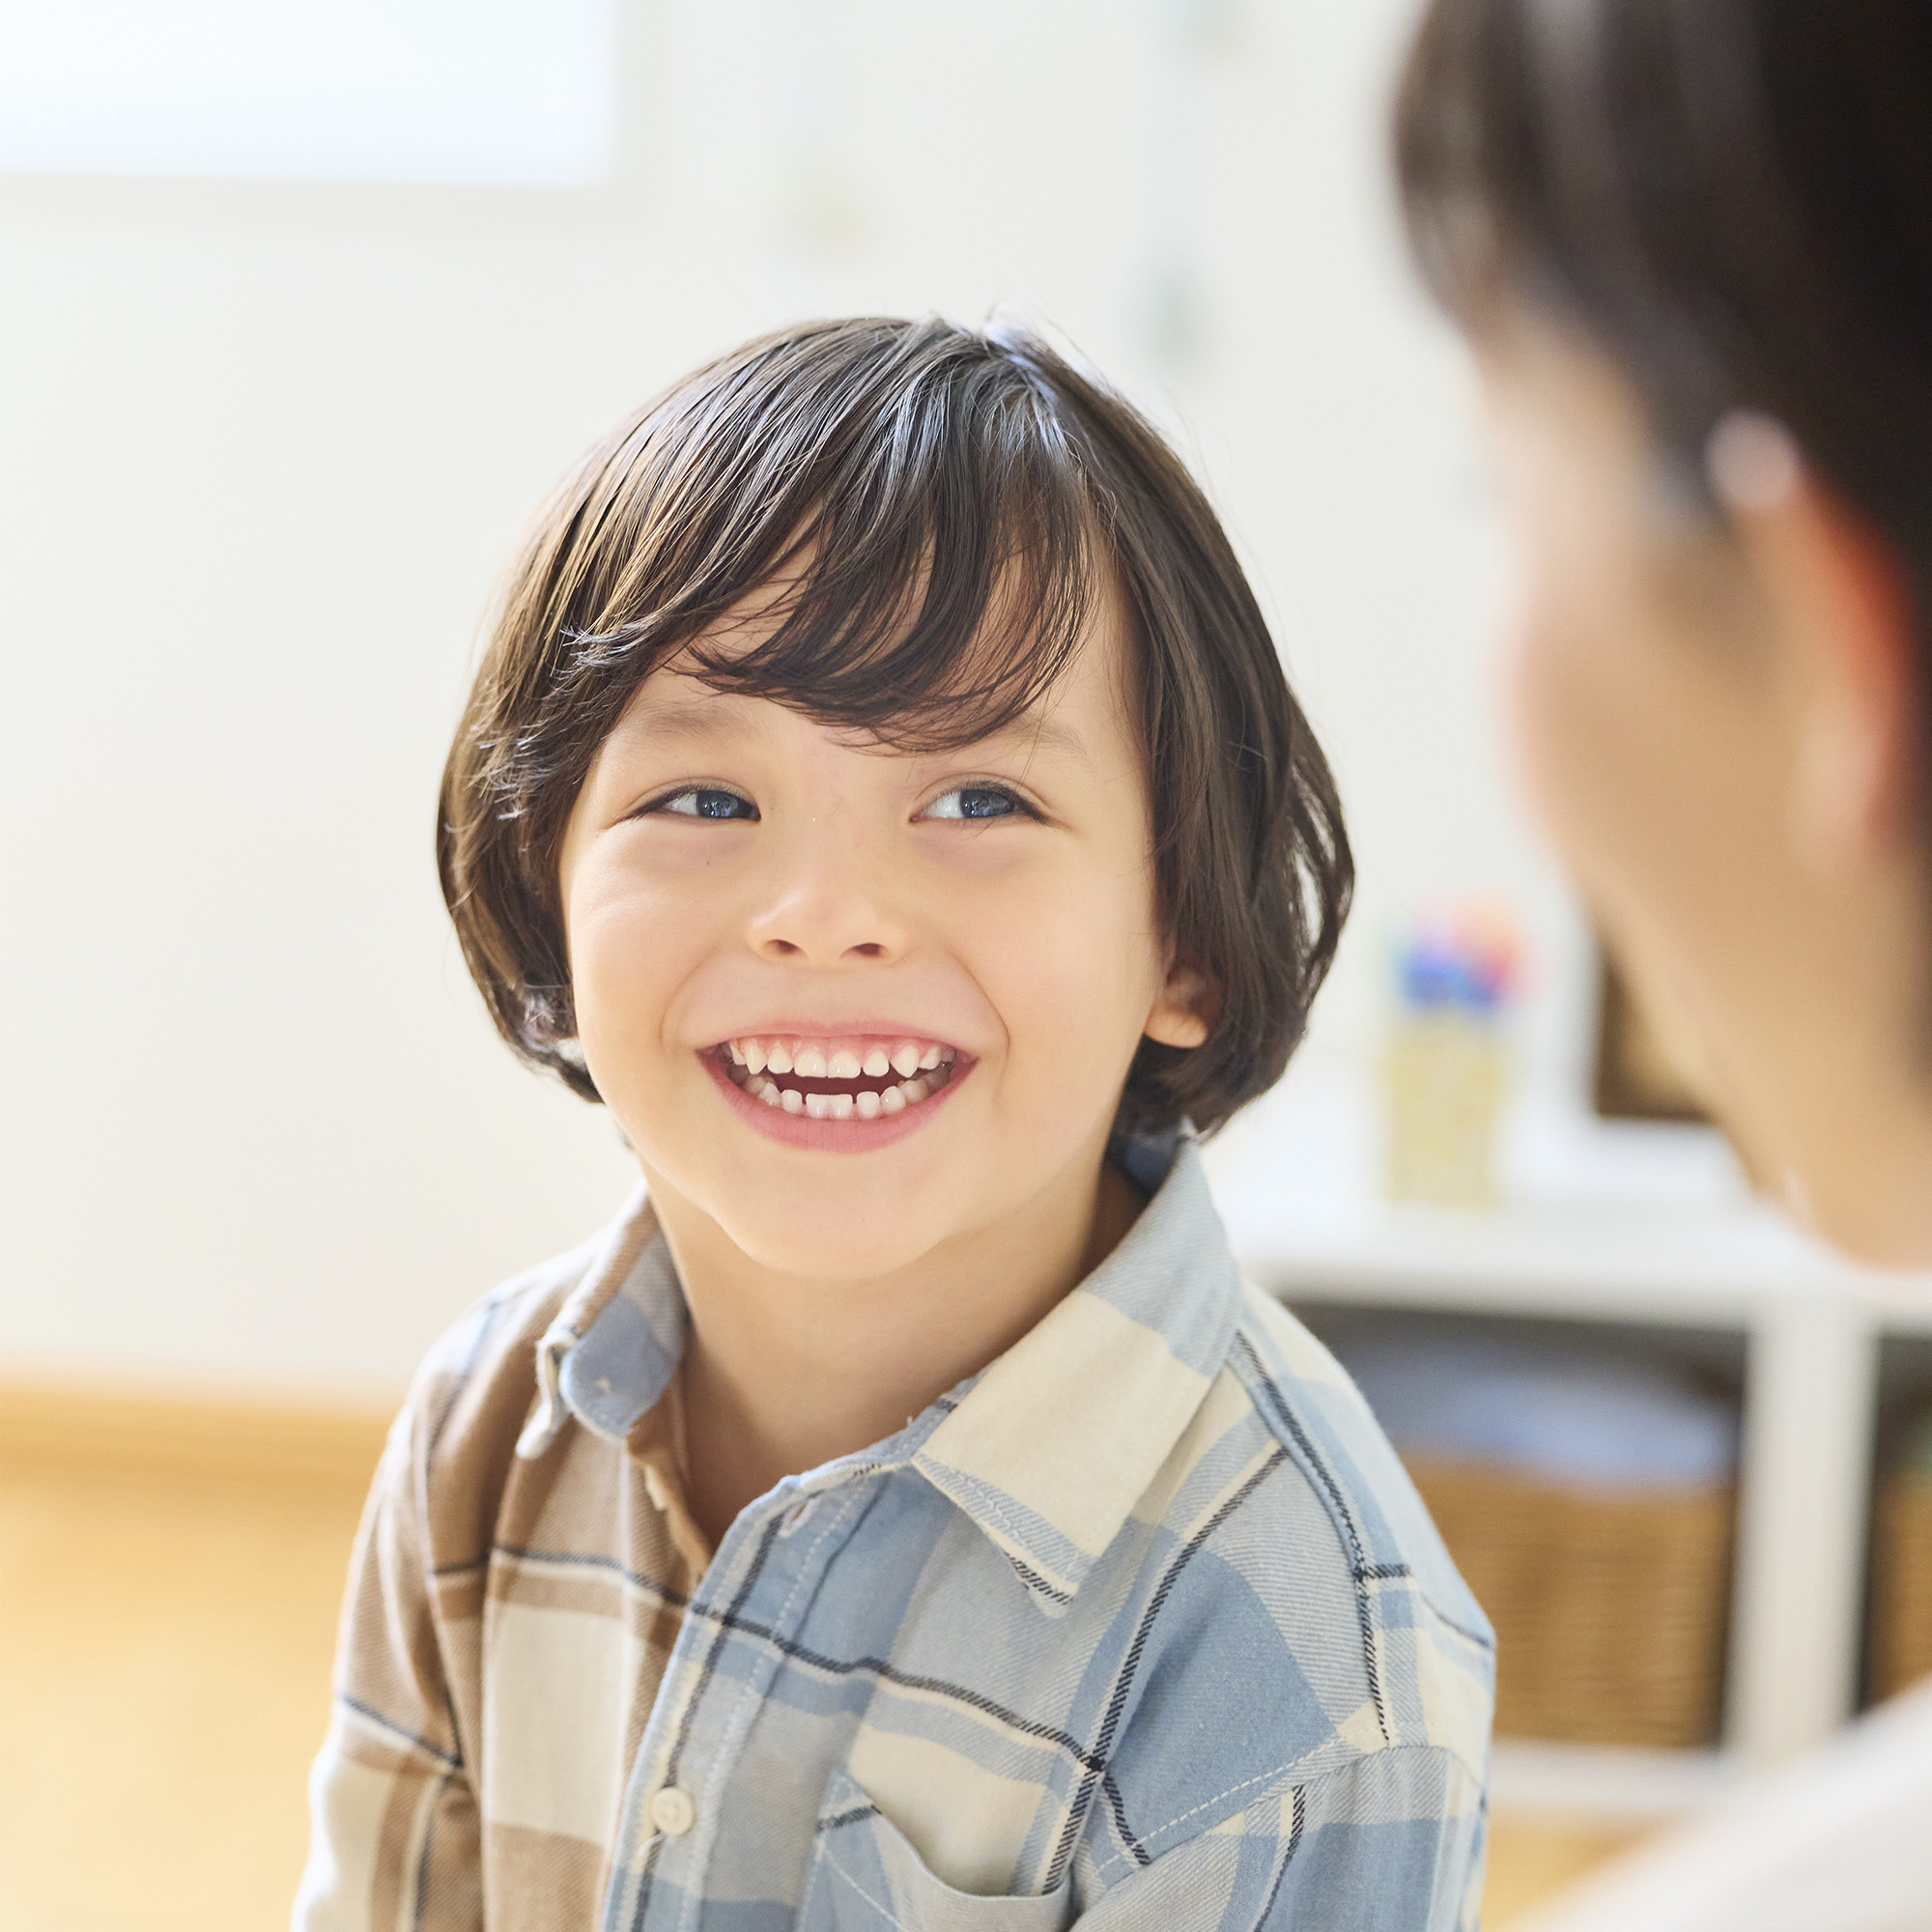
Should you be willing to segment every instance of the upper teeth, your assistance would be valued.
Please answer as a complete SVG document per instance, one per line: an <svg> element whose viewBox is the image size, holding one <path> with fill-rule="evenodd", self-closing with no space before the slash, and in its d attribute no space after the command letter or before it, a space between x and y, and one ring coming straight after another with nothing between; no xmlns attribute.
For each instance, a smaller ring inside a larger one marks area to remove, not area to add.
<svg viewBox="0 0 1932 1932"><path fill-rule="evenodd" d="M826 1041L795 1037L735 1037L724 1043L732 1064L747 1067L752 1074L794 1072L803 1078L880 1079L895 1071L903 1079L953 1061L956 1050L943 1042L907 1038L857 1041Z"/></svg>

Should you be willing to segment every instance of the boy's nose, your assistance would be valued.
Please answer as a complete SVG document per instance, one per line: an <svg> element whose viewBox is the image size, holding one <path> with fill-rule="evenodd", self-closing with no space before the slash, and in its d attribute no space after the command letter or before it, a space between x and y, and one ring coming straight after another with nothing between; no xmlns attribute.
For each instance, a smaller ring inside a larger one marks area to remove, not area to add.
<svg viewBox="0 0 1932 1932"><path fill-rule="evenodd" d="M749 923L747 937L755 952L769 959L822 966L898 956L905 949L904 923L887 902L881 865L858 846L845 826L824 827L827 836L807 841L805 849L795 850Z"/></svg>

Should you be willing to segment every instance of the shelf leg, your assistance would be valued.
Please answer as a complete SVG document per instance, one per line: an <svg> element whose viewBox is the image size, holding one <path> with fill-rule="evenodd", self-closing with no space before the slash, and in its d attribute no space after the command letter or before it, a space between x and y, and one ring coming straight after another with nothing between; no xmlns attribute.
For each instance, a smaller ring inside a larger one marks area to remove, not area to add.
<svg viewBox="0 0 1932 1932"><path fill-rule="evenodd" d="M1747 1370L1740 1505L1732 1609L1726 1743L1752 1765L1778 1764L1822 1740L1848 1719L1854 1708L1861 1625L1876 1364L1876 1341L1861 1315L1839 1300L1808 1297L1766 1306L1751 1332Z"/></svg>

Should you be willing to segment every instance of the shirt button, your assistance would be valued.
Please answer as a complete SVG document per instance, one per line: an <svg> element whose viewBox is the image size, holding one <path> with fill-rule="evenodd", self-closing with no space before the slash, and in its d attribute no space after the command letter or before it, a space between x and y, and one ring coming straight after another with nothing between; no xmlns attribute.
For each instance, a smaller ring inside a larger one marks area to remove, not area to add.
<svg viewBox="0 0 1932 1932"><path fill-rule="evenodd" d="M696 1821L696 1807L689 1794L676 1786L663 1786L652 1796L649 1808L651 1821L657 1829L670 1835L681 1835L691 1830Z"/></svg>

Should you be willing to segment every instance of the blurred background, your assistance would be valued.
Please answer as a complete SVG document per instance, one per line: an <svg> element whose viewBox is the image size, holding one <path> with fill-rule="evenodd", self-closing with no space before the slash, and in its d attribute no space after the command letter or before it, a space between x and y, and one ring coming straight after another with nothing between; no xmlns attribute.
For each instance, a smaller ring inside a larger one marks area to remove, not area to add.
<svg viewBox="0 0 1932 1932"><path fill-rule="evenodd" d="M1622 1843L1810 1742L1925 1665L1899 1637L1930 1596L1932 1297L1837 1266L1781 1229L1601 967L1587 926L1514 795L1488 639L1508 588L1461 352L1404 267L1385 173L1385 104L1413 0L434 0L0 2L0 772L9 1040L0 1157L0 1926L34 1932L272 1924L292 1894L347 1545L385 1419L428 1340L490 1284L599 1226L626 1189L628 1162L604 1115L520 1070L493 1038L446 927L430 855L435 786L492 587L527 515L579 450L655 388L744 336L810 314L1010 310L1054 327L1152 412L1201 473L1252 572L1293 680L1338 769L1361 865L1358 908L1310 1040L1286 1084L1216 1144L1215 1185L1248 1264L1338 1347L1398 1439L1505 1640L1492 1923Z"/></svg>

